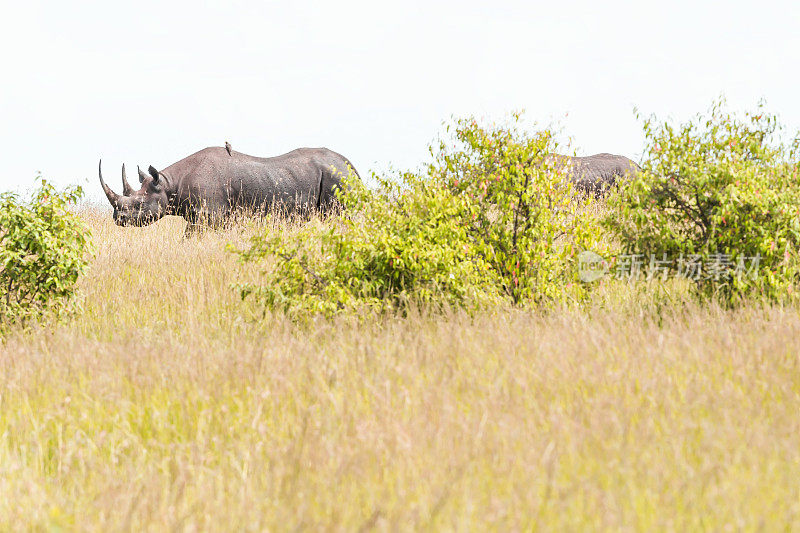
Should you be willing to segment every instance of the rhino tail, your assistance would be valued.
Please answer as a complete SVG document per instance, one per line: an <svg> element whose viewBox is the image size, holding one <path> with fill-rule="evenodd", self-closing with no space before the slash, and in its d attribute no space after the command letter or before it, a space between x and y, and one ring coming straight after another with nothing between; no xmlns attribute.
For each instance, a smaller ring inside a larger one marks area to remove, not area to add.
<svg viewBox="0 0 800 533"><path fill-rule="evenodd" d="M320 174L318 188L318 196L316 204L316 207L318 214L321 210L321 206L323 190L324 181L325 173L324 169L320 169Z"/></svg>

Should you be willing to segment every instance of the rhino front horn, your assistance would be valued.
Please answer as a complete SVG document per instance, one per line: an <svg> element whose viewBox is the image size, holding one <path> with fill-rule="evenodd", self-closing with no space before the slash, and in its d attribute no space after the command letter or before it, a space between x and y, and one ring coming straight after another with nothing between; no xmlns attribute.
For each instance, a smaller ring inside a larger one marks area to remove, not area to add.
<svg viewBox="0 0 800 533"><path fill-rule="evenodd" d="M126 176L125 166L123 162L122 169L123 196L129 196L135 191L132 187L128 182Z"/></svg>
<svg viewBox="0 0 800 533"><path fill-rule="evenodd" d="M102 166L102 160L100 160L99 167L99 176L100 182L105 194L112 206L117 207L119 204L119 195L114 192L104 181L102 175L101 164Z"/></svg>

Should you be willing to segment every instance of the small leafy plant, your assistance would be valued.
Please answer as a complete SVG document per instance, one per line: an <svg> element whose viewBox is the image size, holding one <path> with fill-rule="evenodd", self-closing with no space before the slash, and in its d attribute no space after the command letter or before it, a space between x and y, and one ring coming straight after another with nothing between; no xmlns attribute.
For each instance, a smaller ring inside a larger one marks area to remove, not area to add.
<svg viewBox="0 0 800 533"><path fill-rule="evenodd" d="M726 110L724 100L714 102L708 113L678 126L651 117L645 120L646 154L642 173L609 203L613 206L605 225L617 234L628 254L673 259L665 266L674 273L685 271L690 261L694 269L691 276L698 294L732 305L748 296L777 301L795 297L799 274L798 249L800 242L800 178L798 174L797 145L783 142L777 117L767 112L761 104L756 111L735 115Z"/></svg>
<svg viewBox="0 0 800 533"><path fill-rule="evenodd" d="M40 185L28 202L22 200L16 193L5 193L0 196L0 328L42 317L45 313L52 312L57 314L66 309L74 293L78 276L87 268L88 231L77 215L70 209L83 195L80 187L59 191L46 181L40 178Z"/></svg>
<svg viewBox="0 0 800 533"><path fill-rule="evenodd" d="M455 145L451 150L447 141L440 141L434 162L427 169L434 182L461 198L462 222L478 252L492 270L499 281L499 289L514 305L528 302L543 303L565 297L567 287L574 288L570 296L577 296L576 256L584 248L602 249L599 223L584 210L590 199L577 196L564 167L551 157L559 148L551 129L528 133L520 128L521 114L515 112L509 125L485 127L472 118L455 121Z"/></svg>

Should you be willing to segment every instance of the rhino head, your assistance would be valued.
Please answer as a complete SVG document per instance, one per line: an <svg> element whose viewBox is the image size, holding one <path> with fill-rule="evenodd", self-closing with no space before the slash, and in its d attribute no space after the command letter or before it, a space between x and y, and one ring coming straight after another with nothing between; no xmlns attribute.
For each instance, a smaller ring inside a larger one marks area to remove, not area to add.
<svg viewBox="0 0 800 533"><path fill-rule="evenodd" d="M120 226L145 226L158 220L166 214L169 204L169 200L166 190L167 186L165 176L151 165L148 170L149 174L138 170L141 187L137 192L128 182L126 176L124 163L122 169L123 195L118 195L104 182L100 161L99 170L100 182L106 196L114 209L113 215L115 223Z"/></svg>

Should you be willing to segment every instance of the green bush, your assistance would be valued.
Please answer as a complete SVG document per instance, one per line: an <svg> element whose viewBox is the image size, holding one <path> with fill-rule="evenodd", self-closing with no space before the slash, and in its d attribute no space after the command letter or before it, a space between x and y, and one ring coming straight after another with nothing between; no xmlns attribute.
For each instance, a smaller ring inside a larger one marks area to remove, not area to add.
<svg viewBox="0 0 800 533"><path fill-rule="evenodd" d="M550 128L530 134L520 128L521 114L515 113L509 125L488 127L481 126L473 119L458 120L455 124L455 144L448 140L441 140L428 171L434 182L461 198L462 220L478 253L490 267L499 281L499 287L504 295L514 303L544 303L570 296L580 296L584 287L577 283L576 256L584 248L604 251L599 223L585 207L591 200L577 196L563 166L547 156L558 151L558 145Z"/></svg>
<svg viewBox="0 0 800 533"><path fill-rule="evenodd" d="M483 266L480 257L472 257L472 247L464 228L459 223L459 205L448 192L417 180L408 174L403 176L406 189L399 195L396 183L375 177L379 184L378 190L371 191L351 177L345 179L347 189L339 196L347 214L320 224L308 224L294 232L267 232L253 239L250 248L240 253L244 261L272 259L262 284L241 287L242 296L254 295L268 308L282 310L296 318L317 314L332 315L344 310L376 311L403 310L410 304L432 307L479 305L491 297L485 289L494 284L489 270Z"/></svg>
<svg viewBox="0 0 800 533"><path fill-rule="evenodd" d="M431 150L435 158L423 173L403 173L393 180L374 176L379 186L371 191L350 176L339 196L344 209L342 216L323 225L307 225L294 233L267 233L256 238L240 256L246 261L269 260L263 284L240 286L243 298L254 294L267 308L283 310L296 317L362 309L405 312L410 305L431 309L450 307L472 309L504 301L515 304L540 303L582 294L583 287L576 281L575 255L582 246L596 247L597 226L576 216L582 202L574 197L571 184L550 165L546 157L557 145L549 131L529 135L518 128L519 115L514 115L511 125L482 127L471 118L454 122L454 136Z"/></svg>
<svg viewBox="0 0 800 533"><path fill-rule="evenodd" d="M629 262L658 263L660 276L681 275L695 281L694 286L699 296L716 298L728 305L752 297L776 301L794 297L798 280L798 245L800 241L800 182L798 176L796 144L788 145L781 138L781 130L777 117L765 111L762 104L756 111L735 116L725 109L724 101L717 101L708 112L676 127L651 117L645 120L646 154L642 173L608 203L613 207L605 224L619 236Z"/></svg>
<svg viewBox="0 0 800 533"><path fill-rule="evenodd" d="M23 324L32 319L37 319L49 312L59 313L65 309L74 293L76 281L87 265L88 231L69 206L75 204L82 195L80 186L59 193L48 181L41 180L39 188L34 193L30 202L23 202L17 194L7 193L0 195L0 288L0 327L4 328L12 324Z"/></svg>

